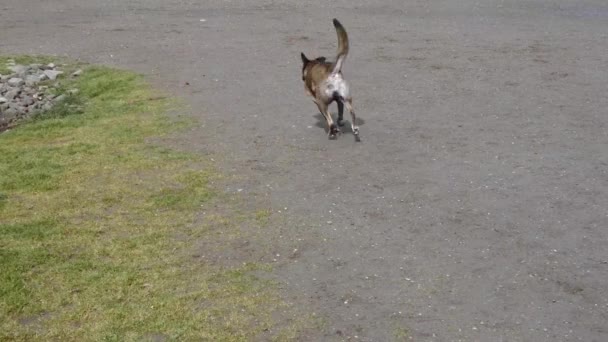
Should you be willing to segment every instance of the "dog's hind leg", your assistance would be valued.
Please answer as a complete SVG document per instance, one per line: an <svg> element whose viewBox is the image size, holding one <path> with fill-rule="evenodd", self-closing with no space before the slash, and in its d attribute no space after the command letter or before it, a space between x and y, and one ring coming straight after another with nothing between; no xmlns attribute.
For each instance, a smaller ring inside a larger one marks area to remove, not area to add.
<svg viewBox="0 0 608 342"><path fill-rule="evenodd" d="M334 139L336 138L336 134L340 133L338 126L334 123L330 113L328 111L328 106L329 105L324 102L316 101L317 100L313 101L316 103L321 113L322 113L326 120L329 128L329 137L330 139Z"/></svg>
<svg viewBox="0 0 608 342"><path fill-rule="evenodd" d="M351 115L352 120L351 125L352 130L354 135L358 136L359 134L359 128L356 124L356 115L352 105L352 98L348 98L345 100L345 104Z"/></svg>
<svg viewBox="0 0 608 342"><path fill-rule="evenodd" d="M339 99L335 102L337 102L338 110L338 117L337 122L338 126L343 126L344 124L343 120L344 104L342 101L342 99Z"/></svg>

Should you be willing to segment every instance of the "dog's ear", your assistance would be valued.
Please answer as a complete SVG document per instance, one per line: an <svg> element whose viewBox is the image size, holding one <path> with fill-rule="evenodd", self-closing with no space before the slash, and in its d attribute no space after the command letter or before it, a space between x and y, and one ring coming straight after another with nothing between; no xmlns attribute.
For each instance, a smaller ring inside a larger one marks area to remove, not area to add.
<svg viewBox="0 0 608 342"><path fill-rule="evenodd" d="M304 64L308 64L310 61L305 55L302 51L301 53L301 57L302 61Z"/></svg>

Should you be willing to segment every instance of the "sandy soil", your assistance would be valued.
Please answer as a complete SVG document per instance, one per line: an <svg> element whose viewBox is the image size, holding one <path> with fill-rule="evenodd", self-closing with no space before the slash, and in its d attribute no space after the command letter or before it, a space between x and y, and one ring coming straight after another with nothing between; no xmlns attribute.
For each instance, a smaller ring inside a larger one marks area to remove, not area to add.
<svg viewBox="0 0 608 342"><path fill-rule="evenodd" d="M245 200L265 202L273 212L268 238L278 265L273 276L282 282L286 299L324 319L322 331L309 331L303 340L337 340L386 341L404 338L420 341L608 341L608 25L608 6L603 0L373 1L302 1L68 0L45 1L4 0L0 5L0 53L56 54L142 71L161 88L185 99L202 124L173 142L196 151L218 155L224 172L241 176L242 182L228 185L226 191L240 191ZM305 96L300 77L299 53L334 56L337 40L330 20L339 17L351 37L351 52L343 69L354 93L354 105L361 119L361 143L347 131L336 141L328 141L314 104Z"/></svg>

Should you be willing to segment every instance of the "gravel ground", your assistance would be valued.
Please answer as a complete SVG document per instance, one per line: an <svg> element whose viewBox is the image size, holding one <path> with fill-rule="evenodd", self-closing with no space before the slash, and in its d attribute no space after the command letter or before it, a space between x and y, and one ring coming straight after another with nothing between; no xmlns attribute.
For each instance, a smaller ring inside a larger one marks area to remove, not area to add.
<svg viewBox="0 0 608 342"><path fill-rule="evenodd" d="M383 341L406 339L429 341L608 341L608 100L608 7L603 0L373 1L300 1L59 0L54 2L6 0L0 5L0 53L56 54L133 69L147 75L157 86L185 99L202 124L172 142L192 150L222 156L219 162L225 173L240 175L243 182L229 186L248 200L267 203L272 210L273 234L266 237L276 251L277 266L273 276L282 282L286 299L324 318L323 330L307 332L303 340L340 340ZM330 19L338 17L351 37L351 51L343 70L351 85L363 140L357 143L348 130L338 140L329 142L314 104L306 97L300 77L299 53L334 56L337 40Z"/></svg>

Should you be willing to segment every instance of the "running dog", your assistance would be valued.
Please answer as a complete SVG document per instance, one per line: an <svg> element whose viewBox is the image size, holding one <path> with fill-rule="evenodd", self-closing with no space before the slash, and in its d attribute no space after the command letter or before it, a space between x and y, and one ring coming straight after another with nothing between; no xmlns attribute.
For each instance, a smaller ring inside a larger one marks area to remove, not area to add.
<svg viewBox="0 0 608 342"><path fill-rule="evenodd" d="M337 19L333 19L333 23L337 33L338 39L338 52L335 62L327 62L325 57L319 57L311 60L306 57L304 53L300 53L303 64L302 71L302 76L307 94L311 96L326 120L329 130L329 139L336 139L337 134L341 133L338 126L343 126L343 111L345 105L351 115L352 119L351 125L352 131L355 136L359 136L359 128L356 124L356 116L352 104L352 98L350 94L348 83L344 79L341 70L349 50L349 42L347 34L343 26ZM329 105L336 100L338 107L338 112L337 126L334 122L328 109Z"/></svg>

